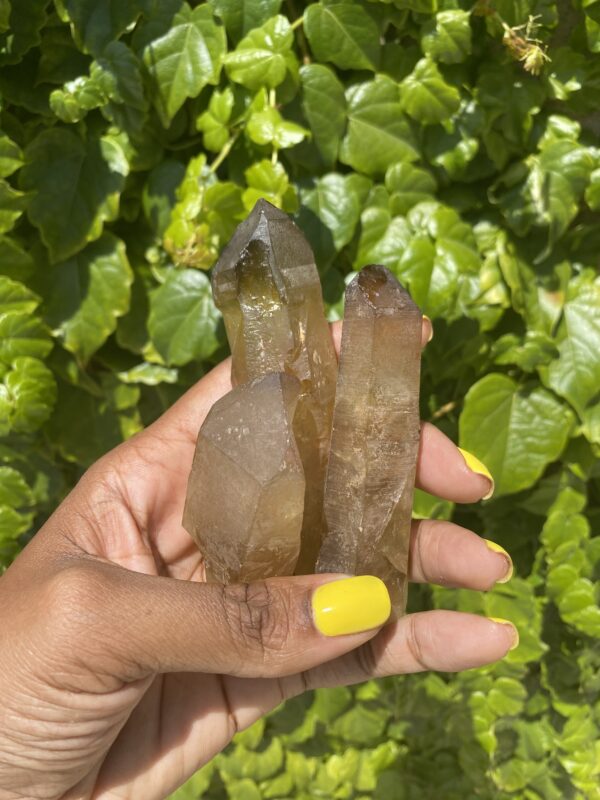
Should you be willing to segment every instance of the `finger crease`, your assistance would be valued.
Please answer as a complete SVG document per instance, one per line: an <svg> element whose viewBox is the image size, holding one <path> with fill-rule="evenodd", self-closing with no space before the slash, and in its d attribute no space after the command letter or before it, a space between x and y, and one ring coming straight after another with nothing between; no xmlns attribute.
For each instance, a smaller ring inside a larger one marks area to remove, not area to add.
<svg viewBox="0 0 600 800"><path fill-rule="evenodd" d="M221 693L223 704L226 710L227 717L229 721L230 739L231 739L242 729L237 715L234 709L230 699L224 675L220 674L216 675L218 685Z"/></svg>
<svg viewBox="0 0 600 800"><path fill-rule="evenodd" d="M408 619L407 646L412 657L422 671L428 671L430 668L424 656L419 635L417 631L417 618L414 616L409 616Z"/></svg>
<svg viewBox="0 0 600 800"><path fill-rule="evenodd" d="M356 650L356 659L360 670L364 675L366 679L373 677L376 671L377 664L377 660L371 639Z"/></svg>

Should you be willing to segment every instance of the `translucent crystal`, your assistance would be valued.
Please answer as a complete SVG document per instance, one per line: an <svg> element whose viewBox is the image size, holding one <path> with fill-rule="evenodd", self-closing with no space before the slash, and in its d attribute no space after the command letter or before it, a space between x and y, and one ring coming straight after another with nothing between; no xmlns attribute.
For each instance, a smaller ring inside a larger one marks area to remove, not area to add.
<svg viewBox="0 0 600 800"><path fill-rule="evenodd" d="M183 524L198 544L206 562L207 579L225 583L256 580L272 576L293 574L299 554L305 490L304 472L292 429L294 416L301 389L300 384L294 377L272 372L262 379L237 387L213 406L200 430L188 485Z"/></svg>
<svg viewBox="0 0 600 800"><path fill-rule="evenodd" d="M259 200L249 216L239 227L213 270L213 291L215 302L222 312L232 353L232 380L235 386L258 378L270 372L284 372L298 378L302 387L294 422L294 430L306 477L306 491L301 551L296 571L300 574L313 572L323 533L323 491L335 392L337 361L324 311L321 286L312 251L304 236L287 215L264 200Z"/></svg>
<svg viewBox="0 0 600 800"><path fill-rule="evenodd" d="M408 555L414 483L420 433L419 410L419 390L422 314L405 290L388 270L379 266L368 266L356 276L346 291L344 320L332 435L324 498L326 533L317 564L317 571L375 575L384 580L390 592L395 613L403 614L406 604Z"/></svg>

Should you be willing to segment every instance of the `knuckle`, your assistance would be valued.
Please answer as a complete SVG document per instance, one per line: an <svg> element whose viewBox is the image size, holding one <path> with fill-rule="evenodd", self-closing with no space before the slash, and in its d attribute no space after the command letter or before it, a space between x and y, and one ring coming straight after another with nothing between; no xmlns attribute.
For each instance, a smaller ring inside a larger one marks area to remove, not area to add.
<svg viewBox="0 0 600 800"><path fill-rule="evenodd" d="M290 599L284 591L274 590L267 580L250 584L236 584L223 587L225 615L234 641L246 654L248 650L261 656L265 662L283 651L289 638L290 630Z"/></svg>
<svg viewBox="0 0 600 800"><path fill-rule="evenodd" d="M90 633L98 625L104 600L109 590L102 574L94 566L78 564L64 567L51 577L43 594L44 622L57 637L69 640L81 636L82 632Z"/></svg>

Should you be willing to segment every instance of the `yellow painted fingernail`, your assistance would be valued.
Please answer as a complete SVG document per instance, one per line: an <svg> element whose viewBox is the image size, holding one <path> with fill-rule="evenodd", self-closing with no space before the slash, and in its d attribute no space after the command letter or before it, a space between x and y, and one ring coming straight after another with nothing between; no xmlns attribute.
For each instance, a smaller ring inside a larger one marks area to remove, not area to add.
<svg viewBox="0 0 600 800"><path fill-rule="evenodd" d="M475 456L462 448L458 448L466 463L468 468L473 472L486 478L490 481L491 485L490 489L483 498L485 500L489 499L493 495L494 489L494 481L492 475L484 464Z"/></svg>
<svg viewBox="0 0 600 800"><path fill-rule="evenodd" d="M423 319L427 321L428 322L430 327L430 331L427 342L429 343L433 339L434 333L433 325L431 319L427 315L423 315Z"/></svg>
<svg viewBox="0 0 600 800"><path fill-rule="evenodd" d="M312 605L315 624L318 630L326 636L337 636L357 633L379 627L388 620L391 610L391 604L388 591L383 581L373 576L358 576L333 581L318 587L313 594Z"/></svg>
<svg viewBox="0 0 600 800"><path fill-rule="evenodd" d="M505 625L511 628L513 633L514 639L513 643L509 649L511 651L517 648L520 640L518 631L514 624L508 620L501 618L492 617L488 617L489 620L499 624Z"/></svg>
<svg viewBox="0 0 600 800"><path fill-rule="evenodd" d="M505 557L508 563L508 569L504 577L496 582L502 584L508 582L512 578L514 570L513 563L511 557L507 551L497 543L487 539L483 539L488 549Z"/></svg>

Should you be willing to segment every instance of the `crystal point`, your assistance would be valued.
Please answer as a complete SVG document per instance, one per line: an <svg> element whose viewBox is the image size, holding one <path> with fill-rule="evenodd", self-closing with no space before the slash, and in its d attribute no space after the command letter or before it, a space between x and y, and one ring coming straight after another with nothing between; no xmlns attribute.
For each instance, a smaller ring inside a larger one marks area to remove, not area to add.
<svg viewBox="0 0 600 800"><path fill-rule="evenodd" d="M284 372L297 378L302 386L294 422L294 429L306 477L306 492L301 550L296 572L300 574L313 572L323 533L323 491L335 392L337 361L324 311L321 284L311 249L303 234L287 215L264 200L259 200L248 218L241 223L213 270L212 281L215 302L222 312L232 353L232 381L235 386L259 378L271 372Z"/></svg>
<svg viewBox="0 0 600 800"><path fill-rule="evenodd" d="M317 564L317 571L377 575L389 588L395 615L403 614L406 604L407 574L413 492L420 433L419 408L419 388L422 314L408 294L388 270L379 266L370 266L363 269L347 287L345 302L345 312L331 443L325 488L324 507L326 531Z"/></svg>
<svg viewBox="0 0 600 800"><path fill-rule="evenodd" d="M299 382L291 376L272 372L262 379L237 387L213 406L200 430L188 486L183 525L196 541L205 558L207 579L224 583L262 579L271 576L293 574L299 554L305 490L304 471L293 433L293 421L301 389Z"/></svg>

